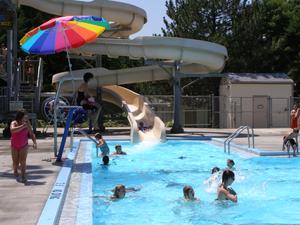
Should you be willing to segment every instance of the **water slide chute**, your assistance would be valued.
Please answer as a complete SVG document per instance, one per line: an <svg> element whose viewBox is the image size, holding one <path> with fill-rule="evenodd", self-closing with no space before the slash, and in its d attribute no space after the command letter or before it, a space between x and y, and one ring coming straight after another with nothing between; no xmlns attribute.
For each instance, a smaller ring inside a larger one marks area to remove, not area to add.
<svg viewBox="0 0 300 225"><path fill-rule="evenodd" d="M23 5L31 6L39 10L57 15L91 15L103 17L111 21L111 31L104 33L101 37L110 37L106 39L99 39L95 42L78 49L75 53L90 54L96 54L107 55L111 57L126 56L135 59L139 58L171 60L182 63L181 72L202 74L215 73L222 71L227 57L227 49L223 46L214 43L203 41L179 38L161 37L140 37L132 40L124 39L140 30L147 21L147 17L144 10L129 4L112 1L102 0L96 0L88 2L69 0L14 0L13 2ZM161 80L167 80L171 78L174 65L164 66L164 71L158 65L127 69L110 71L103 68L97 68L75 71L73 72L77 88L82 80L82 75L86 72L92 72L95 76L95 80L89 85L94 92L96 87L102 87L132 83ZM70 92L69 88L71 83L69 72L64 72L53 76L53 83L56 84L63 79L64 83L62 87L63 92ZM137 129L132 135L137 135L139 138L132 138L132 140L142 139ZM139 110L134 113L141 114L134 118L137 123L143 114L136 112L144 110ZM110 93L119 91L121 89L115 88L108 88ZM114 93L115 98L121 95ZM147 108L147 104L140 104ZM127 113L131 113L130 106ZM118 101L125 102L122 98Z"/></svg>
<svg viewBox="0 0 300 225"><path fill-rule="evenodd" d="M29 6L41 11L54 15L62 16L77 15L88 15L93 16L102 17L106 19L111 22L111 30L106 32L101 37L110 37L127 38L131 35L141 30L143 26L147 21L147 17L146 12L142 9L131 4L114 1L102 0L83 1L77 0L12 0L13 3L20 5L24 5Z"/></svg>

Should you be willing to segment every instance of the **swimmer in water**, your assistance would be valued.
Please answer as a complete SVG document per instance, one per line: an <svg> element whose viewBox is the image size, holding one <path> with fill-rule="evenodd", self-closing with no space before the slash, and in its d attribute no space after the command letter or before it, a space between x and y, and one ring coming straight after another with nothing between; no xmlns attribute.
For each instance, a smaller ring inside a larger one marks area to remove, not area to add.
<svg viewBox="0 0 300 225"><path fill-rule="evenodd" d="M184 186L183 190L184 198L186 201L194 201L199 200L199 199L195 197L194 189L191 186L187 185L188 186Z"/></svg>
<svg viewBox="0 0 300 225"><path fill-rule="evenodd" d="M211 172L211 176L207 179L204 181L204 184L208 185L209 188L214 188L215 186L215 189L220 182L221 180L221 172L219 167L215 167L213 168L212 168Z"/></svg>
<svg viewBox="0 0 300 225"><path fill-rule="evenodd" d="M215 167L211 170L211 174L212 174L216 173L220 171L220 168L219 167Z"/></svg>
<svg viewBox="0 0 300 225"><path fill-rule="evenodd" d="M116 200L123 199L125 196L127 192L135 192L140 190L142 188L136 188L132 187L126 188L125 185L121 184L117 184L119 185L116 185L114 189L112 190L113 194L112 196L94 196L97 198L107 198L111 200Z"/></svg>
<svg viewBox="0 0 300 225"><path fill-rule="evenodd" d="M227 162L227 169L231 170L235 170L234 166L235 164L234 160L230 159L228 159Z"/></svg>
<svg viewBox="0 0 300 225"><path fill-rule="evenodd" d="M121 199L124 198L126 193L126 189L124 185L122 184L120 184L116 186L113 191L113 195L109 198L113 200L117 199Z"/></svg>
<svg viewBox="0 0 300 225"><path fill-rule="evenodd" d="M115 148L115 152L111 155L126 155L126 152L122 151L122 146L120 145L116 145Z"/></svg>
<svg viewBox="0 0 300 225"><path fill-rule="evenodd" d="M219 185L217 193L217 200L230 200L233 202L237 202L237 195L235 191L231 188L229 186L234 182L235 178L235 177L234 173L230 170L229 171L228 169L224 171L222 175L222 183Z"/></svg>
<svg viewBox="0 0 300 225"><path fill-rule="evenodd" d="M109 164L109 158L106 154L104 157L103 155L102 162L103 160L103 165L105 165L105 166Z"/></svg>
<svg viewBox="0 0 300 225"><path fill-rule="evenodd" d="M97 144L96 146L100 148L102 157L104 156L108 156L110 151L108 146L106 142L100 133L96 133L95 136L96 141L97 139Z"/></svg>

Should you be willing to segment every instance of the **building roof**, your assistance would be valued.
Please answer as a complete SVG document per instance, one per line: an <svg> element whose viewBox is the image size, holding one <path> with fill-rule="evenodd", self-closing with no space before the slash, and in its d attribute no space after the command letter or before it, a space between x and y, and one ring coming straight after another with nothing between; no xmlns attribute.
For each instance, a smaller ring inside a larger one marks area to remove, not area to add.
<svg viewBox="0 0 300 225"><path fill-rule="evenodd" d="M244 84L259 84L257 83L264 84L294 84L294 81L288 77L288 75L284 73L225 73L224 76L222 83L239 84L237 83Z"/></svg>

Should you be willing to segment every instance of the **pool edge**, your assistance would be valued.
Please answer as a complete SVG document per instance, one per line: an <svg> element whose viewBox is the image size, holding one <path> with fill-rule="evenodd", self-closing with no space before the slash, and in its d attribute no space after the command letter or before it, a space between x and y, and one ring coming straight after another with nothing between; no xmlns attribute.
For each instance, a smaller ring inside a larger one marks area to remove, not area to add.
<svg viewBox="0 0 300 225"><path fill-rule="evenodd" d="M255 154L253 155L262 156L287 156L289 155L287 151L267 151L262 149L254 148L250 148L244 145L240 145L233 143L231 143L231 145L232 147L245 152ZM224 140L219 138L212 138L211 140L215 142L224 144ZM300 155L299 151L297 154L296 152L296 156L298 156ZM292 155L292 154L293 153L289 154Z"/></svg>
<svg viewBox="0 0 300 225"><path fill-rule="evenodd" d="M62 209L69 185L70 180L74 161L76 158L80 145L81 140L76 140L73 146L70 150L67 158L64 162L51 191L46 202L38 220L37 225L55 225L59 223L60 216L62 211Z"/></svg>

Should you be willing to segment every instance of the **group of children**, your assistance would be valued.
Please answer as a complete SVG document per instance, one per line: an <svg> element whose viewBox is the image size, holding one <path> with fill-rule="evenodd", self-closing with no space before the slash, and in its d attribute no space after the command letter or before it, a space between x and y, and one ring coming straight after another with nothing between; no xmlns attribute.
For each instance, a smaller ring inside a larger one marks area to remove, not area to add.
<svg viewBox="0 0 300 225"><path fill-rule="evenodd" d="M131 187L127 188L122 184L117 184L113 190L112 189L113 195L111 196L96 196L99 198L107 198L111 200L115 200L124 198L126 193L129 192L133 192L138 191L141 189L139 188L135 188ZM106 142L100 133L96 133L95 135L95 139L97 140L96 148L100 148L101 152L102 160L104 165L108 165L109 163L109 152L110 154L109 148ZM126 155L127 153L123 151L122 150L122 146L120 145L116 145L115 148L115 152L110 155Z"/></svg>
<svg viewBox="0 0 300 225"><path fill-rule="evenodd" d="M108 165L109 163L109 155L110 151L108 146L106 142L100 133L96 133L95 136L95 138L97 142L96 147L99 148L100 148L101 152L102 160L104 165ZM122 146L120 145L116 145L115 148L115 152L111 155L127 155L125 154L127 153L122 151Z"/></svg>
<svg viewBox="0 0 300 225"><path fill-rule="evenodd" d="M219 185L217 191L217 200L230 200L237 203L237 194L230 186L233 182L235 180L235 176L233 171L235 163L232 159L227 159L227 167L222 172L219 167L214 167L212 170L212 176L208 179L215 180L216 183L220 179L218 178L222 173L222 181ZM112 191L113 195L108 197L106 196L96 196L102 198L107 198L111 200L116 200L124 198L127 192L132 192L139 191L141 188L127 188L122 184L118 184ZM98 143L97 145L101 150L102 159L104 165L108 165L109 161L109 149L105 141L100 133L96 133L95 137ZM185 201L201 201L197 197L196 199L194 190L191 186L187 185L183 187L183 193ZM126 152L123 152L121 145L116 145L115 148L116 151L111 155L126 155Z"/></svg>
<svg viewBox="0 0 300 225"><path fill-rule="evenodd" d="M222 176L222 180L221 184L218 185L217 194L217 200L230 200L233 202L237 202L237 196L236 192L229 186L235 181L235 176L234 171L233 173L235 163L232 159L228 159L227 162L227 168L225 168L222 172L219 167L214 167L212 170L212 174L210 178L208 180L216 182L218 182L219 178L218 178L221 174ZM190 186L184 186L183 191L183 193L185 200L190 201L199 201L199 199L195 197L195 193L193 188Z"/></svg>
<svg viewBox="0 0 300 225"><path fill-rule="evenodd" d="M227 167L222 172L219 167L214 167L211 172L212 174L207 183L209 184L213 182L219 182L221 175L222 179L222 183L218 185L217 194L217 200L230 200L237 203L237 193L229 186L235 181L235 175L233 171L235 163L232 159L227 159ZM95 137L97 141L97 146L101 151L102 160L104 165L109 165L109 148L106 142L100 133L95 133ZM104 196L96 196L99 197L103 197L108 198L111 200L121 199L125 197L126 192L131 192L141 190L134 188L127 188L122 184L118 184L113 190L113 195L108 197ZM184 199L188 201L197 201L201 200L197 198L196 199L194 190L191 186L187 185L188 186L184 186L183 191ZM115 145L115 152L111 155L126 155L126 152L122 151L122 145Z"/></svg>

